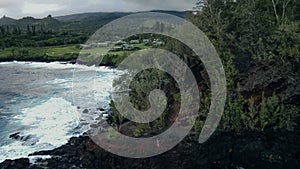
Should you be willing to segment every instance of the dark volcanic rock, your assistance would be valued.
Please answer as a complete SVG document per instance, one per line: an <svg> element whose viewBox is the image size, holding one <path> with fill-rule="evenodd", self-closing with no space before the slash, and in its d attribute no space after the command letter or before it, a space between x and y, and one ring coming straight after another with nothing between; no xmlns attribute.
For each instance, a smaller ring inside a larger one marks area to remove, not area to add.
<svg viewBox="0 0 300 169"><path fill-rule="evenodd" d="M97 108L98 111L105 111L105 109L103 108Z"/></svg>
<svg viewBox="0 0 300 169"><path fill-rule="evenodd" d="M20 140L21 139L20 132L19 132L12 134L8 137L16 140Z"/></svg>
<svg viewBox="0 0 300 169"><path fill-rule="evenodd" d="M20 169L29 168L30 165L29 160L30 159L24 158L20 158L22 159L12 160L6 160L2 163L0 164L0 168L3 169Z"/></svg>
<svg viewBox="0 0 300 169"><path fill-rule="evenodd" d="M275 94L283 96L285 103L290 104L300 105L300 66L297 71L291 69L293 68L280 67L271 64L269 65L259 65L253 64L248 72L241 78L239 82L240 86L240 92L247 98L253 97L257 101L259 102L263 92L266 97L273 96L271 95Z"/></svg>
<svg viewBox="0 0 300 169"><path fill-rule="evenodd" d="M37 143L35 142L38 142L38 138L37 138L33 135L22 136L20 132L16 132L18 133L11 134L9 137L9 138L19 141L24 142L21 144L31 146Z"/></svg>
<svg viewBox="0 0 300 169"><path fill-rule="evenodd" d="M86 114L90 111L87 109L86 109L82 111L84 112L82 113Z"/></svg>
<svg viewBox="0 0 300 169"><path fill-rule="evenodd" d="M244 132L240 133L228 132L216 132L204 145L191 140L197 140L198 135L190 135L177 146L171 150L159 156L143 159L132 159L120 157L112 154L104 150L95 144L89 137L83 136L76 138L71 138L67 144L54 150L37 152L31 155L51 155L52 159L42 159L36 164L29 166L24 160L15 160L13 164L9 159L0 165L0 168L4 166L23 166L24 169L28 168L35 169L45 168L54 169L58 168L63 169L77 168L98 169L126 169L132 168L155 169L183 169L216 168L236 168L241 167L247 169L255 168L274 169L280 168L290 169L300 168L300 147L299 142L300 138L300 134L299 130L295 131L275 131L271 130L263 132Z"/></svg>

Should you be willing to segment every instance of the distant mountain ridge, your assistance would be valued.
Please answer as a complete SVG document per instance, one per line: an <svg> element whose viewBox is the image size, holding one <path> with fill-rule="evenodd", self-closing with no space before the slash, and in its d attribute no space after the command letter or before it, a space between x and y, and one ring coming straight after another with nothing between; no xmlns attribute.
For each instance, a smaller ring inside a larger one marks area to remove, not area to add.
<svg viewBox="0 0 300 169"><path fill-rule="evenodd" d="M15 19L4 16L0 19L0 25L14 26L19 27L24 29L25 27L30 26L42 27L49 28L51 29L56 28L61 25L63 23L54 18L50 15L49 15L46 17L41 19L37 19L29 16L25 17L22 18L17 20Z"/></svg>
<svg viewBox="0 0 300 169"><path fill-rule="evenodd" d="M24 17L20 19L15 19L4 16L0 19L0 26L7 26L20 27L21 29L25 29L29 26L36 26L37 30L42 28L45 29L57 30L70 31L81 31L92 32L98 29L102 26L114 20L122 17L128 15L136 13L141 13L139 12L96 12L94 13L84 13L76 14L61 16L53 17L49 14L46 18L39 19L28 16L29 17ZM160 12L175 15L184 18L186 12L176 11L168 11L156 10L148 12Z"/></svg>
<svg viewBox="0 0 300 169"><path fill-rule="evenodd" d="M121 16L119 17L125 16L133 13L127 12L116 12L106 13L102 12L99 12L95 13L86 13L74 14L62 16L58 16L54 18L56 19L63 22L68 22L81 21L88 18L95 17L106 17L114 15L117 16Z"/></svg>
<svg viewBox="0 0 300 169"><path fill-rule="evenodd" d="M62 16L58 16L54 18L56 19L63 22L82 21L80 20L86 19L92 17L103 17L101 18L109 17L113 17L111 16L117 17L121 17L132 14L137 13L142 13L140 12L97 12L93 13L86 13L74 14ZM170 11L158 10L154 10L152 11L145 11L148 12L157 12L166 13L174 15L181 17L185 17L185 13L187 12L181 11Z"/></svg>
<svg viewBox="0 0 300 169"><path fill-rule="evenodd" d="M8 25L13 24L16 20L12 18L4 16L0 19L0 25Z"/></svg>

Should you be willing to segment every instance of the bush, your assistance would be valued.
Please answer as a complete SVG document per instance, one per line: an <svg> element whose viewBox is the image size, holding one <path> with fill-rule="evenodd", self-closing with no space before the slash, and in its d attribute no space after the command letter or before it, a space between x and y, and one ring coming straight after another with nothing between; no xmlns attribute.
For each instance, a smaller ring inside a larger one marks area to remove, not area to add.
<svg viewBox="0 0 300 169"><path fill-rule="evenodd" d="M136 137L145 135L150 133L151 129L149 126L150 125L144 124L141 125L134 130L134 134Z"/></svg>
<svg viewBox="0 0 300 169"><path fill-rule="evenodd" d="M291 129L297 124L293 120L299 109L295 107L287 105L286 106L282 103L280 98L274 94L273 96L266 98L262 92L261 100L262 101L256 104L253 98L246 100L240 96L236 99L229 99L226 105L222 121L221 126L226 129L231 129L239 131L240 130L254 130L263 131L266 129Z"/></svg>

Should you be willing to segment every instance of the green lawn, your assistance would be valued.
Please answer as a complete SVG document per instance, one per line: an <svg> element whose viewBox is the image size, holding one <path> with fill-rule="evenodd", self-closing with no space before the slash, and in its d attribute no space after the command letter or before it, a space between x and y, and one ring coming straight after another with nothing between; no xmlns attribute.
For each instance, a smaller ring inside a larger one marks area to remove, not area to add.
<svg viewBox="0 0 300 169"><path fill-rule="evenodd" d="M66 54L79 54L80 50L76 46L72 45L73 46L65 46L49 47L43 49L46 51L46 55L51 56L64 56Z"/></svg>
<svg viewBox="0 0 300 169"><path fill-rule="evenodd" d="M84 53L89 54L91 60L101 55L105 55L107 54L115 57L111 58L110 57L110 61L115 62L120 59L119 57L123 58L124 57L129 55L135 51L116 51L118 52L108 51L114 46L107 47L95 48L82 50L82 51L76 46L78 45L64 45L62 46L39 47L15 47L7 48L0 50L0 61L24 60L29 61L51 61L70 60L75 59L77 58L79 53L86 54ZM136 44L133 46L137 46L143 49L149 48L150 47L143 45L145 44Z"/></svg>
<svg viewBox="0 0 300 169"><path fill-rule="evenodd" d="M81 50L76 47L76 45L66 45L62 46L41 47L13 47L0 50L0 61L11 60L50 60L48 61L57 60L69 60L69 59L77 57L80 51Z"/></svg>

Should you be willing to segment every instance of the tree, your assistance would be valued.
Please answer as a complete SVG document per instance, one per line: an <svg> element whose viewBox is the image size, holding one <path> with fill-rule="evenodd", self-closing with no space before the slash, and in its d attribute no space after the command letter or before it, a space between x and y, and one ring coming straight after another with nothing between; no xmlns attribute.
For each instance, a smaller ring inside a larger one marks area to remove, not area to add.
<svg viewBox="0 0 300 169"><path fill-rule="evenodd" d="M202 30L209 38L217 50L224 66L229 87L229 97L226 108L224 118L223 125L229 128L240 128L244 127L251 130L255 129L262 130L266 128L279 127L288 128L292 122L292 117L295 112L287 115L287 112L291 112L289 107L282 104L279 99L278 95L270 96L259 95L255 92L251 93L247 93L247 99L243 96L239 96L238 88L240 80L247 78L250 73L255 71L259 68L265 69L270 73L270 77L274 75L288 79L293 79L298 76L300 59L300 41L299 16L300 2L295 0L239 0L235 1L231 0L199 0L195 9L198 13L189 13L188 18ZM257 89L263 93L265 89ZM272 88L268 90L276 90ZM283 123L286 119L287 123Z"/></svg>
<svg viewBox="0 0 300 169"><path fill-rule="evenodd" d="M27 25L27 34L30 35L32 34L31 30L29 25Z"/></svg>
<svg viewBox="0 0 300 169"><path fill-rule="evenodd" d="M271 0L273 9L274 15L276 19L276 23L280 25L283 24L285 24L287 20L287 16L286 14L290 4L291 4L296 1L294 0Z"/></svg>

